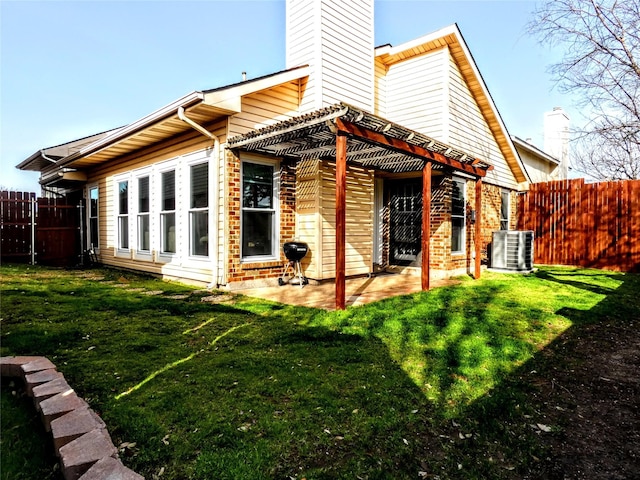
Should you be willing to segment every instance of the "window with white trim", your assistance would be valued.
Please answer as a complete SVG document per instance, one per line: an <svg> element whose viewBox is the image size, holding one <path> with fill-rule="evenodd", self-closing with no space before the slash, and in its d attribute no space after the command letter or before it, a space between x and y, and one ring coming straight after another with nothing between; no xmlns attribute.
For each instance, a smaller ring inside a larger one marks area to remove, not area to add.
<svg viewBox="0 0 640 480"><path fill-rule="evenodd" d="M137 233L138 249L139 251L148 252L150 251L150 179L148 175L137 179L137 197L138 201L137 220Z"/></svg>
<svg viewBox="0 0 640 480"><path fill-rule="evenodd" d="M279 172L277 162L268 160L254 161L243 160L242 165L242 186L241 253L243 260L254 261L277 258L277 251L279 247L278 236L278 216L277 212L278 200L278 188Z"/></svg>
<svg viewBox="0 0 640 480"><path fill-rule="evenodd" d="M509 230L509 226L510 194L508 190L502 190L501 193L500 221L500 230Z"/></svg>
<svg viewBox="0 0 640 480"><path fill-rule="evenodd" d="M208 206L209 194L209 186L208 163L203 163L190 166L190 200L189 217L190 227L189 231L190 237L190 255L195 256L208 256L209 245L208 218L209 210Z"/></svg>
<svg viewBox="0 0 640 480"><path fill-rule="evenodd" d="M117 220L118 226L118 240L117 244L119 249L128 249L129 247L129 183L128 181L120 181L118 184L118 192L117 196L118 204L118 216Z"/></svg>
<svg viewBox="0 0 640 480"><path fill-rule="evenodd" d="M161 173L161 192L160 217L161 239L161 253L166 254L171 254L176 253L176 206L175 169Z"/></svg>
<svg viewBox="0 0 640 480"><path fill-rule="evenodd" d="M452 195L451 222L452 226L451 231L451 253L465 253L465 247L466 207L465 188L466 184L465 180L457 178L453 178L452 185Z"/></svg>
<svg viewBox="0 0 640 480"><path fill-rule="evenodd" d="M99 218L98 214L99 202L99 186L89 187L88 199L89 198L88 214L89 238L89 247L95 249L99 248Z"/></svg>

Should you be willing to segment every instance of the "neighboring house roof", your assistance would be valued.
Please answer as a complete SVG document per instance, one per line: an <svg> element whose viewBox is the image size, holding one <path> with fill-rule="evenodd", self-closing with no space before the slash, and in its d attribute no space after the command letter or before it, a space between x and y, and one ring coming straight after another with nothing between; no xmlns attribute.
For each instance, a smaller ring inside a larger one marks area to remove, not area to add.
<svg viewBox="0 0 640 480"><path fill-rule="evenodd" d="M512 141L517 148L521 148L527 151L531 154L542 160L552 164L555 166L560 164L560 160L547 153L528 142L523 140L516 136L511 136Z"/></svg>
<svg viewBox="0 0 640 480"><path fill-rule="evenodd" d="M191 119L197 122L209 122L240 111L242 96L276 86L283 83L308 76L308 66L300 66L249 80L214 89L192 92L126 126L95 136L94 141L83 144L81 148L57 159L56 166L61 168L71 166L80 168L102 163L110 159L148 146L160 141L191 129L187 124L178 118L177 112L180 107L184 108ZM24 170L38 166L45 170L51 163L39 163L30 157L16 167Z"/></svg>
<svg viewBox="0 0 640 480"><path fill-rule="evenodd" d="M457 25L453 24L437 31L395 47L384 45L376 48L375 53L376 57L386 65L389 65L448 46L451 55L455 60L465 80L501 151L518 182L530 181L528 174L517 152L505 125L471 53Z"/></svg>
<svg viewBox="0 0 640 480"><path fill-rule="evenodd" d="M394 173L421 171L427 159L433 161L436 168L449 167L482 177L492 166L450 146L419 133L353 106L340 103L229 139L227 143L229 148L239 148L243 150L281 157L292 157L300 159L335 158L336 152L336 133L338 129L348 134L350 144L347 150L347 162L369 168Z"/></svg>
<svg viewBox="0 0 640 480"><path fill-rule="evenodd" d="M78 151L84 147L109 135L122 127L95 134L79 139L58 145L41 149L36 152L15 167L22 170L40 171L45 170L55 164L61 159L70 155Z"/></svg>

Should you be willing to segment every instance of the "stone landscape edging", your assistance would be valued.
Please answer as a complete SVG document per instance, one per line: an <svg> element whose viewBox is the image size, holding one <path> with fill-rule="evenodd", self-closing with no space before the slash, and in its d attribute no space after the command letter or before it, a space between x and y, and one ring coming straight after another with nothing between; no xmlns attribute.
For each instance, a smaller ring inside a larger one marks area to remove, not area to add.
<svg viewBox="0 0 640 480"><path fill-rule="evenodd" d="M0 377L20 378L24 383L27 395L33 398L35 408L39 413L46 431L51 433L55 452L58 456L64 480L144 480L144 477L123 465L119 458L117 449L114 445L104 422L89 406L67 383L63 375L49 359L41 356L0 356Z"/></svg>

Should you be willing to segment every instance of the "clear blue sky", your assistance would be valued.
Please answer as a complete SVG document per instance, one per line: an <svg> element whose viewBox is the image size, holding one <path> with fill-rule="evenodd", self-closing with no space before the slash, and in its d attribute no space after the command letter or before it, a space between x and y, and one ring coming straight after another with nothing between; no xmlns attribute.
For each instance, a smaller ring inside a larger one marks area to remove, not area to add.
<svg viewBox="0 0 640 480"><path fill-rule="evenodd" d="M0 1L0 104L0 185L17 189L36 190L38 174L20 172L14 166L37 150L130 123L192 91L217 87L240 81L242 70L251 78L281 70L285 65L285 0L227 1ZM577 120L570 99L558 93L547 70L550 63L558 59L557 55L541 46L524 31L536 2L521 0L485 1L375 0L375 45L403 43L454 23L458 24L510 133L523 138L531 137L536 145L542 146L543 112L562 105L572 118Z"/></svg>

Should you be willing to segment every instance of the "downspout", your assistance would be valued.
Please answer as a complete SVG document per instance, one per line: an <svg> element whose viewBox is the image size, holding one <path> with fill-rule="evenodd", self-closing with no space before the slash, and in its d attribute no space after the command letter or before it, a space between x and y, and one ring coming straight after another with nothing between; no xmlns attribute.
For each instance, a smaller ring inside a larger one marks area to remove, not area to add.
<svg viewBox="0 0 640 480"><path fill-rule="evenodd" d="M214 265L214 271L212 280L208 287L215 289L218 285L219 259L218 251L219 247L219 234L218 230L219 220L219 189L220 143L218 137L185 115L185 108L181 105L177 111L178 118L186 123L201 134L213 140L214 144L213 148L214 164L214 192L215 204L213 210L213 216L214 234L212 237L212 245L213 255L212 262Z"/></svg>
<svg viewBox="0 0 640 480"><path fill-rule="evenodd" d="M41 184L41 189L42 191L50 193L59 197L64 197L64 195L45 187ZM52 163L52 164L56 164L58 160L53 160L55 159L49 157L44 153L44 149L41 149L40 152L41 157L46 160ZM42 171L41 173L41 179L42 177Z"/></svg>

